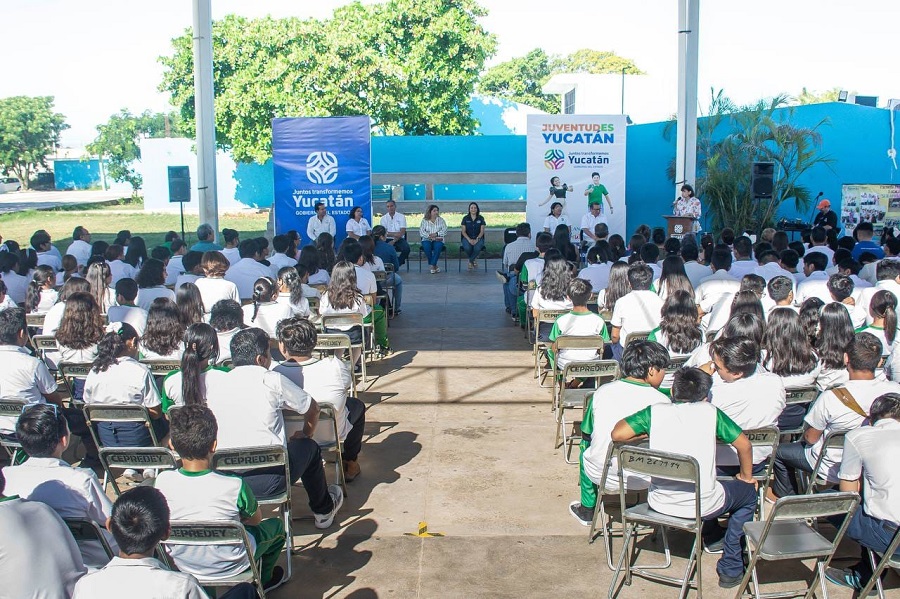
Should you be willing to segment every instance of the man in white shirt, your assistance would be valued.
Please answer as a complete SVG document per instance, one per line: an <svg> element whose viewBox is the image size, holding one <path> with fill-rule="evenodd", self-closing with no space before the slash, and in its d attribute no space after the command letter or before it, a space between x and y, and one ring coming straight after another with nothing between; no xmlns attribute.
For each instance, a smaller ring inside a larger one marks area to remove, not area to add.
<svg viewBox="0 0 900 599"><path fill-rule="evenodd" d="M800 263L800 258L798 253L792 249L786 249L779 253L780 266L789 273L797 285L805 279L805 275L802 271L798 271L798 266Z"/></svg>
<svg viewBox="0 0 900 599"><path fill-rule="evenodd" d="M269 352L269 336L259 328L248 328L235 334L230 345L234 369L225 376L207 379L207 405L215 415L218 425L218 446L222 449L272 445L286 445L289 458L291 484L301 480L309 498L309 505L315 515L331 514L335 504L329 492L318 444L312 438L318 421L319 407L312 397L282 374L268 370L273 362ZM256 496L261 498L270 497L284 491L284 468L254 470L242 476ZM285 408L306 416L303 430L294 434L290 439L286 438L283 414Z"/></svg>
<svg viewBox="0 0 900 599"><path fill-rule="evenodd" d="M32 236L30 240L31 245L37 254L37 264L50 266L54 271L58 272L62 270L61 259L56 252L51 251L52 247L50 235L45 231L36 231Z"/></svg>
<svg viewBox="0 0 900 599"><path fill-rule="evenodd" d="M336 224L334 218L327 214L327 209L324 203L319 202L314 205L315 211L315 215L309 218L306 231L311 243L315 243L319 235L323 232L327 232L334 237L336 233Z"/></svg>
<svg viewBox="0 0 900 599"><path fill-rule="evenodd" d="M588 280L591 284L591 289L593 293L599 293L600 290L608 288L609 274L612 266L612 262L601 262L600 251L596 246L589 248L587 255L587 266L578 272L578 278Z"/></svg>
<svg viewBox="0 0 900 599"><path fill-rule="evenodd" d="M344 259L348 262L355 265L357 281L357 286L361 294L366 295L371 295L373 299L377 292L377 282L374 274L363 267L364 259L361 247L358 242L347 242L344 246Z"/></svg>
<svg viewBox="0 0 900 599"><path fill-rule="evenodd" d="M504 246L501 268L497 273L504 287L504 299L507 313L515 314L515 305L517 293L517 274L515 266L520 256L526 252L533 251L534 245L531 239L531 226L527 223L519 223L516 227L516 240Z"/></svg>
<svg viewBox="0 0 900 599"><path fill-rule="evenodd" d="M73 232L73 241L66 250L66 254L74 256L79 266L85 266L90 258L92 253L91 239L91 235L85 227L81 226L76 226Z"/></svg>
<svg viewBox="0 0 900 599"><path fill-rule="evenodd" d="M807 299L811 297L816 297L820 299L826 304L831 303L832 299L827 287L829 277L825 271L827 266L827 259L824 253L818 252L809 252L803 258L805 279L797 285L797 291L795 300L799 306Z"/></svg>
<svg viewBox="0 0 900 599"><path fill-rule="evenodd" d="M163 495L155 488L143 486L126 491L113 504L109 527L120 546L120 553L101 570L95 571L81 578L75 586L73 599L103 599L121 596L126 588L129 599L156 599L160 597L169 597L183 599L206 599L207 595L195 577L187 573L171 571L155 558L155 551L159 542L168 538L170 527L170 510ZM220 596L224 599L251 599L258 595L250 583L240 583Z"/></svg>
<svg viewBox="0 0 900 599"><path fill-rule="evenodd" d="M76 583L86 572L79 550L68 528L59 515L43 502L24 500L14 495L4 495L6 482L0 470L0 532L0 577L3 597L15 598L38 597L45 599L70 599Z"/></svg>
<svg viewBox="0 0 900 599"><path fill-rule="evenodd" d="M699 308L700 315L704 318L703 324L708 327L710 320L709 315L719 303L730 304L732 296L740 290L740 282L732 277L729 271L731 267L732 257L731 251L725 247L717 247L712 253L710 267L713 271L711 275L704 278L695 290L695 300Z"/></svg>
<svg viewBox="0 0 900 599"><path fill-rule="evenodd" d="M846 569L830 567L826 570L826 577L834 583L860 592L869 581L873 573L866 549L870 549L877 554L876 560L881 560L900 523L900 471L895 464L896 456L900 454L900 395L890 393L877 397L870 408L870 425L848 432L845 438L843 455L839 475L840 481L839 485L840 491L861 493L864 503L855 513L846 531L846 536L861 545L861 561ZM900 560L900 550L894 554L893 560Z"/></svg>
<svg viewBox="0 0 900 599"><path fill-rule="evenodd" d="M729 272L732 277L739 280L746 274L754 273L758 267L757 262L753 260L752 255L753 246L749 237L743 235L736 238L733 245L733 252L734 258Z"/></svg>
<svg viewBox="0 0 900 599"><path fill-rule="evenodd" d="M399 261L401 266L406 262L410 253L410 247L407 241L406 236L407 223L405 215L396 211L396 204L394 200L388 200L385 205L387 213L382 216L380 220L380 224L385 227L387 232L386 241L393 245L399 256Z"/></svg>
<svg viewBox="0 0 900 599"><path fill-rule="evenodd" d="M19 418L16 427L16 435L29 459L20 465L3 468L8 491L25 499L42 502L50 506L63 518L87 519L104 528L111 513L112 506L97 477L90 469L74 468L61 458L68 446L70 437L65 418L55 405L38 404L27 408ZM101 567L109 562L104 549L96 542L81 542L80 547L84 563L90 566ZM107 541L115 552L117 547L113 538L107 531L103 531Z"/></svg>
<svg viewBox="0 0 900 599"><path fill-rule="evenodd" d="M589 211L581 218L582 245L590 245L598 240L595 231L596 224L605 223L606 219L605 215L601 213L601 208L600 203L596 201L592 201L589 205Z"/></svg>
<svg viewBox="0 0 900 599"><path fill-rule="evenodd" d="M276 235L271 242L275 253L267 258L275 274L282 268L290 266L296 266L297 262L296 258L286 255L286 252L291 248L290 240L287 235Z"/></svg>
<svg viewBox="0 0 900 599"><path fill-rule="evenodd" d="M811 247L807 250L806 255L813 253L821 253L825 255L827 259L826 266L832 262L834 252L827 244L827 234L826 230L820 227L816 227L811 232L810 237Z"/></svg>
<svg viewBox="0 0 900 599"><path fill-rule="evenodd" d="M260 248L254 239L246 239L240 243L239 248L241 259L230 267L225 274L224 278L236 285L241 300L251 299L253 295L253 288L256 280L262 277L272 277L271 268L259 262L260 256Z"/></svg>
<svg viewBox="0 0 900 599"><path fill-rule="evenodd" d="M629 334L635 332L649 332L658 326L661 320L661 309L664 301L650 289L653 279L653 272L648 264L641 262L635 262L628 267L628 278L633 290L621 298L616 302L610 322L612 326L610 337L610 342L623 348Z"/></svg>
<svg viewBox="0 0 900 599"><path fill-rule="evenodd" d="M867 417L873 401L878 397L887 393L900 393L900 383L875 380L875 371L882 357L882 343L874 336L865 332L856 334L845 356L850 381L843 385L823 392L810 408L804 420L808 427L804 434L804 442L779 444L774 465L774 481L768 492L771 500L803 491L794 487L794 469L811 473L822 450L824 438L833 433L850 431L859 428ZM827 449L818 476L832 483L837 483L842 454L840 449Z"/></svg>
<svg viewBox="0 0 900 599"><path fill-rule="evenodd" d="M121 322L130 324L141 337L146 327L148 312L142 308L135 305L138 289L137 283L132 279L122 279L115 285L116 299L117 305L109 307L107 315L109 322Z"/></svg>
<svg viewBox="0 0 900 599"><path fill-rule="evenodd" d="M225 245L221 252L232 265L240 260L239 246L241 241L239 236L239 232L234 229L226 228L222 230L222 234Z"/></svg>
<svg viewBox="0 0 900 599"><path fill-rule="evenodd" d="M882 290L886 290L892 292L900 301L900 261L890 260L885 259L878 262L876 270L876 282L874 286L863 289L858 296L857 307L857 312L862 312L865 317L867 323L871 323L873 319L869 311L871 300L876 292Z"/></svg>
<svg viewBox="0 0 900 599"><path fill-rule="evenodd" d="M682 257L685 262L684 266L686 274L693 288L696 290L703 278L710 276L711 272L709 267L698 262L699 254L699 249L695 243L685 243L682 247L681 253Z"/></svg>
<svg viewBox="0 0 900 599"><path fill-rule="evenodd" d="M167 276L165 285L175 285L178 277L186 271L182 262L184 257L188 252L187 246L182 239L176 239L171 242L171 250L172 254L166 266L166 270Z"/></svg>

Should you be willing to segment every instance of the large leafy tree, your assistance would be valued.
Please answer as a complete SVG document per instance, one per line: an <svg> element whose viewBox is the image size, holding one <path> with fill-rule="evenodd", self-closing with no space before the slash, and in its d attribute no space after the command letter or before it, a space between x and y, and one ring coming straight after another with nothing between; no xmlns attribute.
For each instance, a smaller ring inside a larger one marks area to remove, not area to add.
<svg viewBox="0 0 900 599"><path fill-rule="evenodd" d="M773 224L779 207L790 200L797 210L808 210L812 199L810 190L798 181L816 165L832 165L833 159L821 152L822 138L821 129L829 124L826 117L809 128L793 124L793 109L788 106L788 96L783 95L742 106L736 105L721 91L712 91L708 117L698 120L697 157L697 189L712 217L712 227L716 232L727 226L737 230L760 230ZM772 199L755 199L750 188L752 162L774 162L775 173ZM664 135L670 140L676 124L672 120L664 130ZM669 176L674 181L674 163L669 166Z"/></svg>
<svg viewBox="0 0 900 599"><path fill-rule="evenodd" d="M560 73L621 74L623 70L627 74L643 74L633 61L619 56L612 52L581 49L566 56L549 55L542 49L536 48L524 56L514 58L494 66L483 74L478 83L479 93L503 98L528 105L554 115L560 111L560 104L558 96L544 94L540 89L553 75Z"/></svg>
<svg viewBox="0 0 900 599"><path fill-rule="evenodd" d="M180 119L177 114L153 113L148 110L138 115L134 115L124 108L120 112L111 116L106 124L97 126L98 135L94 142L87 146L88 151L99 156L107 161L108 174L116 181L129 182L135 194L142 184L142 177L134 171L133 163L141 158L139 143L141 138L162 137L181 134Z"/></svg>
<svg viewBox="0 0 900 599"><path fill-rule="evenodd" d="M38 166L46 166L45 158L58 145L61 132L68 128L64 115L53 111L54 98L50 96L33 97L23 96L16 96L0 99L0 168L13 173L21 181L23 188L28 189L30 185L30 179Z"/></svg>
<svg viewBox="0 0 900 599"><path fill-rule="evenodd" d="M809 90L805 87L803 87L800 94L796 98L796 102L801 105L833 102L837 102L841 88L837 87L821 92Z"/></svg>
<svg viewBox="0 0 900 599"><path fill-rule="evenodd" d="M213 24L214 77L217 142L238 160L263 162L271 156L271 118L285 116L312 116L369 115L375 134L471 134L477 126L468 106L475 82L487 58L493 54L497 42L476 20L486 12L473 0L390 0L379 4L352 3L335 10L332 19L248 19L231 15ZM173 40L174 54L160 59L166 69L160 90L169 92L190 130L194 125L193 55L190 30Z"/></svg>

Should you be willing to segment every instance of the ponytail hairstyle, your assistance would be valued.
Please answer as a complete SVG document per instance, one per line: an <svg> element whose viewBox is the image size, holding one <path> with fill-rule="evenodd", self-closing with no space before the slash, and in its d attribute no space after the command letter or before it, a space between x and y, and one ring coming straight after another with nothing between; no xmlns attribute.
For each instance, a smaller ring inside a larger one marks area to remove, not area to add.
<svg viewBox="0 0 900 599"><path fill-rule="evenodd" d="M880 290L873 295L870 304L869 310L874 318L884 318L883 326L885 337L889 344L893 344L897 331L897 298L892 292L885 290Z"/></svg>
<svg viewBox="0 0 900 599"><path fill-rule="evenodd" d="M759 297L754 291L748 290L742 290L735 293L732 301L729 319L739 314L748 313L755 314L763 322L765 322L765 315Z"/></svg>
<svg viewBox="0 0 900 599"><path fill-rule="evenodd" d="M62 259L62 268L64 273L63 282L67 282L74 274L78 273L79 268L77 260L74 255L66 254Z"/></svg>
<svg viewBox="0 0 900 599"><path fill-rule="evenodd" d="M18 274L22 276L26 276L37 267L37 255L36 251L30 248L19 250L20 258L18 269Z"/></svg>
<svg viewBox="0 0 900 599"><path fill-rule="evenodd" d="M819 333L815 347L824 368L831 369L845 369L844 355L848 350L854 339L854 331L848 311L844 305L837 303L830 303L823 308L819 321Z"/></svg>
<svg viewBox="0 0 900 599"><path fill-rule="evenodd" d="M290 296L289 301L291 305L298 305L303 297L302 285L300 277L296 267L290 266L281 268L278 272L278 281L280 286L286 287L289 291Z"/></svg>
<svg viewBox="0 0 900 599"><path fill-rule="evenodd" d="M204 322L205 309L199 289L194 283L188 282L182 284L176 292L176 304L182 326L187 327L195 323Z"/></svg>
<svg viewBox="0 0 900 599"><path fill-rule="evenodd" d="M260 304L274 301L277 291L276 283L269 277L259 277L254 284L252 297L254 309L250 322L254 322L258 312Z"/></svg>
<svg viewBox="0 0 900 599"><path fill-rule="evenodd" d="M126 323L115 322L106 327L106 332L98 343L98 351L97 356L93 362L92 371L96 373L104 372L111 366L117 363L119 358L124 355L126 348L126 341L132 340L136 342L139 337L137 332L130 324Z"/></svg>
<svg viewBox="0 0 900 599"><path fill-rule="evenodd" d="M99 261L92 264L88 267L85 279L91 284L91 293L103 313L108 308L107 291L108 286L111 281L111 271L108 264L104 261Z"/></svg>
<svg viewBox="0 0 900 599"><path fill-rule="evenodd" d="M40 265L35 270L27 288L25 302L25 307L26 313L33 313L37 308L41 299L41 292L48 287L47 283L50 283L49 288L53 287L55 283L55 272L52 267L45 265Z"/></svg>
<svg viewBox="0 0 900 599"><path fill-rule="evenodd" d="M213 327L203 322L197 322L189 326L184 335L184 342L185 348L181 358L182 394L184 405L205 405L204 393L201 384L201 378L204 367L215 363L219 356L219 347L217 334Z"/></svg>

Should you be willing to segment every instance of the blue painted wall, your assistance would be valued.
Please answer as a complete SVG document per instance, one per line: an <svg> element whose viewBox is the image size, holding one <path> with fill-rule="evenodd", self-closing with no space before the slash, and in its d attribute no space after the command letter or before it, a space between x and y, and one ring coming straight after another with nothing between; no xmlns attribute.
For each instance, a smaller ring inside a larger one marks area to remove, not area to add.
<svg viewBox="0 0 900 599"><path fill-rule="evenodd" d="M54 159L53 168L55 180L55 186L57 190L81 190L101 187L101 176L100 161L96 159L85 160L75 159Z"/></svg>

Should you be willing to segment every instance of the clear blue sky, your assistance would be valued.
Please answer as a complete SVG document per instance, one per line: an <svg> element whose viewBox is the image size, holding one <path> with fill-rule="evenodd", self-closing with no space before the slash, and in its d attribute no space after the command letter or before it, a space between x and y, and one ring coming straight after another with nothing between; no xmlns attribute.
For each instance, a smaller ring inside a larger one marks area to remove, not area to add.
<svg viewBox="0 0 900 599"><path fill-rule="evenodd" d="M169 98L156 90L162 71L156 57L170 52L170 40L191 24L191 0L155 0L148 2L101 0L0 0L0 55L5 56L5 75L0 86L0 95L52 95L72 128L64 134L64 144L81 144L93 140L96 126L121 108L166 110ZM881 98L900 97L900 70L896 29L900 23L900 3L896 0L861 0L855 3L835 0L758 0L751 2L704 0L701 6L700 106L705 106L709 87L722 88L737 101L746 102L783 92L797 94L803 86L816 91L838 87ZM534 0L480 0L490 13L482 22L499 40L498 52L492 64L540 47L551 53L568 53L582 47L613 51L630 58L660 82L660 118L675 112L677 0L569 0L563 4ZM253 17L266 15L326 18L343 0L300 2L296 0L212 0L215 19L231 12Z"/></svg>

